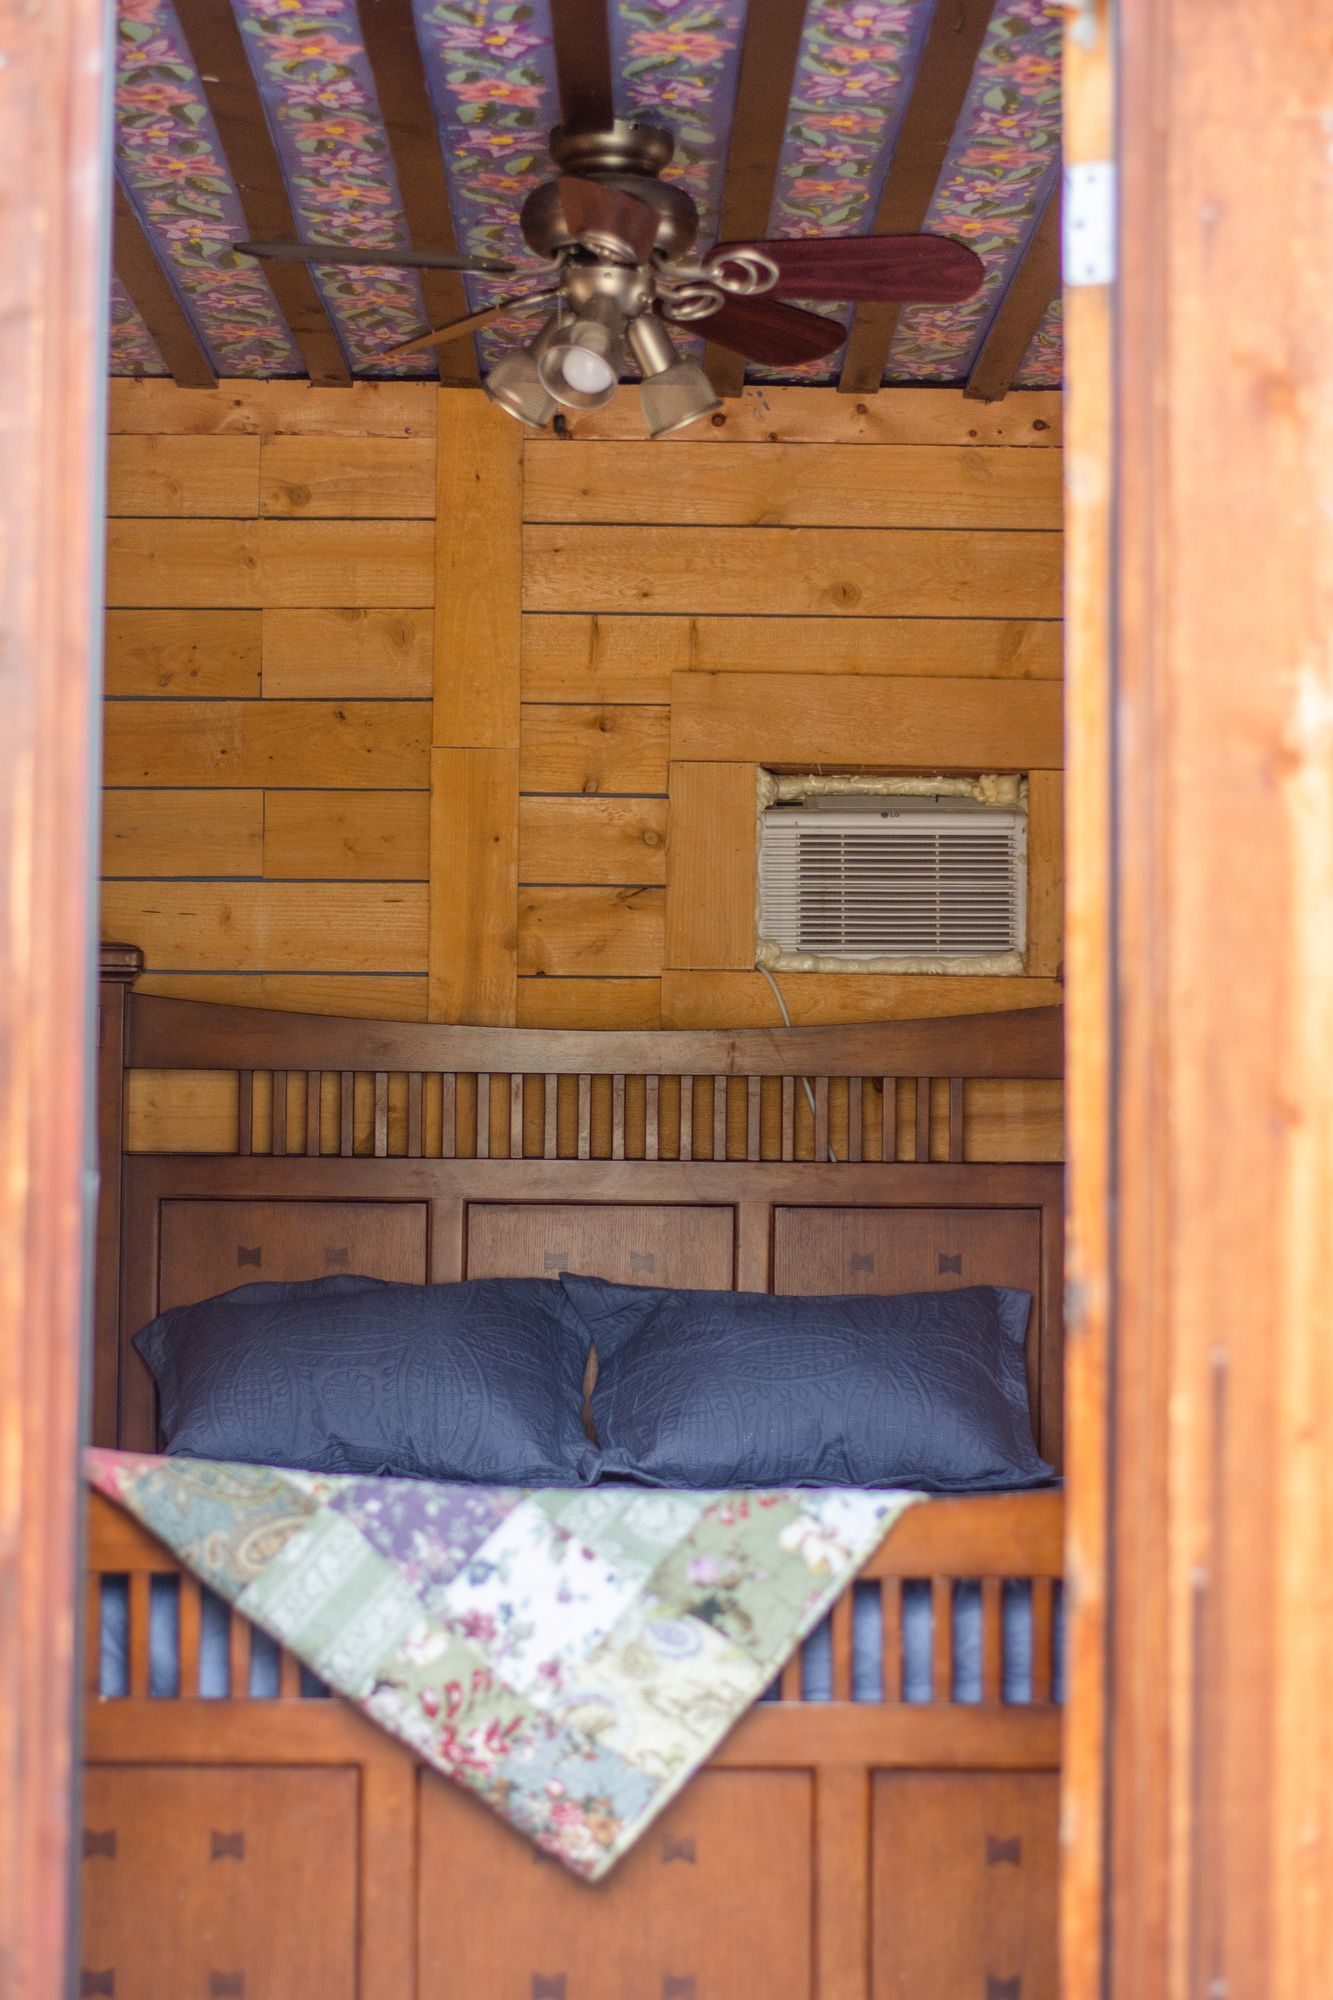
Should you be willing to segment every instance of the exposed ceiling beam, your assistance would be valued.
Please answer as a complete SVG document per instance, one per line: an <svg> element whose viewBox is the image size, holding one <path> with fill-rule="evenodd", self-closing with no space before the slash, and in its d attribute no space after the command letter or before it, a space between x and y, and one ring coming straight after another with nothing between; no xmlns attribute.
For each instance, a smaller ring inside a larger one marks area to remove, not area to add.
<svg viewBox="0 0 1333 2000"><path fill-rule="evenodd" d="M414 247L458 251L436 123L417 37L411 0L358 0L359 22L388 136L410 241ZM470 308L460 273L425 270L419 273L428 324L439 327L469 315ZM480 378L474 344L460 342L441 358L441 382L457 386L476 386Z"/></svg>
<svg viewBox="0 0 1333 2000"><path fill-rule="evenodd" d="M176 0L176 13L204 88L224 154L244 208L247 238L257 241L293 241L298 234L278 155L232 7L217 0ZM313 384L347 387L351 378L341 346L308 266L272 263L265 267L268 282Z"/></svg>
<svg viewBox="0 0 1333 2000"><path fill-rule="evenodd" d="M132 204L117 179L114 192L113 264L117 275L145 323L176 383L183 387L216 387L217 379L208 356L161 265Z"/></svg>
<svg viewBox="0 0 1333 2000"><path fill-rule="evenodd" d="M871 234L910 234L922 231L964 104L993 10L993 0L938 0L913 89L897 138L890 169ZM870 394L880 388L901 309L898 303L862 304L855 309L838 387L844 393Z"/></svg>
<svg viewBox="0 0 1333 2000"><path fill-rule="evenodd" d="M576 130L597 130L609 126L614 117L614 91L607 0L552 0L551 8L555 62L563 126Z"/></svg>
<svg viewBox="0 0 1333 2000"><path fill-rule="evenodd" d="M1061 283L1061 177L1057 167L1035 227L975 359L964 392L966 396L989 402L1005 396Z"/></svg>
<svg viewBox="0 0 1333 2000"><path fill-rule="evenodd" d="M765 0L748 8L740 61L737 91L716 240L736 243L767 235L806 11L805 0ZM707 343L704 365L717 393L727 398L740 395L744 381L745 359L715 343Z"/></svg>

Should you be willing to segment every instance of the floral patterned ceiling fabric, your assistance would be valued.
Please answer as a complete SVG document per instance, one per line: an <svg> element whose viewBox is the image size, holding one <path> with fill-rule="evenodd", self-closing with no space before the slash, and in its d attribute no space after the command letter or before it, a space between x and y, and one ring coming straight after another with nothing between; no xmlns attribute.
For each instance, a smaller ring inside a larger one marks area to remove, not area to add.
<svg viewBox="0 0 1333 2000"><path fill-rule="evenodd" d="M280 376L305 372L261 266L230 247L247 233L244 212L171 0L117 0L116 153L118 175L200 340L219 375ZM886 382L962 382L1035 226L1059 159L1059 11L1055 0L1000 0L926 226L969 242L987 265L982 293L962 306L905 308L889 359ZM411 0L460 250L513 259L513 277L468 276L465 289L474 309L527 288L541 266L523 246L517 219L524 195L550 174L545 137L559 119L550 0ZM299 234L307 241L404 245L409 241L391 153L353 0L216 0L233 7L278 152ZM771 235L857 235L871 228L937 0L809 0L769 225ZM609 0L617 112L670 126L678 144L670 173L701 207L701 244L714 239L725 173L748 0ZM314 278L355 377L435 376L431 354L391 364L383 352L425 325L420 283L411 271L316 266ZM165 374L165 364L129 295L112 285L110 363L115 374ZM1041 325L1017 378L1025 386L1056 386L1062 374L1061 317L1057 301ZM532 335L542 316L518 310L478 337L482 368ZM838 354L799 369L749 369L753 381L835 381ZM849 325L850 309L822 302L817 309Z"/></svg>

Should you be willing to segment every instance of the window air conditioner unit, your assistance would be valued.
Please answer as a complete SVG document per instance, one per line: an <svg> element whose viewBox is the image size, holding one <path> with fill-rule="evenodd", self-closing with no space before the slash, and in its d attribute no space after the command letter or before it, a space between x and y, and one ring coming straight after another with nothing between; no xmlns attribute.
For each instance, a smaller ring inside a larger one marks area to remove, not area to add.
<svg viewBox="0 0 1333 2000"><path fill-rule="evenodd" d="M764 813L760 861L760 930L784 953L846 958L984 957L1023 950L1026 912L1026 812L910 798L897 803L871 799L848 809L844 801L771 808Z"/></svg>

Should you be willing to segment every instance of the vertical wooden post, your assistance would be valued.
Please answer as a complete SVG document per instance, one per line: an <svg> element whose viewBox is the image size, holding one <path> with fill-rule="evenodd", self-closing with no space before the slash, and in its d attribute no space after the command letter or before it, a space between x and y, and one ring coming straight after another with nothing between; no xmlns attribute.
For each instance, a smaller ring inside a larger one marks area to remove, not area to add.
<svg viewBox="0 0 1333 2000"><path fill-rule="evenodd" d="M95 1239L91 1433L93 1443L114 1447L119 1441L121 1205L124 1144L124 1061L127 1006L130 988L144 966L142 952L131 946L104 942L100 948L100 992L98 1012L98 1061L96 1107L98 1190Z"/></svg>
<svg viewBox="0 0 1333 2000"><path fill-rule="evenodd" d="M56 2000L68 1990L79 1432L86 1327L91 1045L91 918L102 524L101 491L109 145L106 111L109 16L101 0L68 0L58 7L0 0L0 462L0 1030L0 1991L32 2000Z"/></svg>
<svg viewBox="0 0 1333 2000"><path fill-rule="evenodd" d="M477 389L440 391L437 445L435 681L431 792L429 961L429 1019L486 1025L513 1024L517 1010L518 834L522 524L522 427Z"/></svg>
<svg viewBox="0 0 1333 2000"><path fill-rule="evenodd" d="M1077 484L1096 435L1083 372L1105 353L1093 303L1079 304L1073 348L1070 944L1075 1308L1072 1323L1074 1585L1094 1595L1077 1617L1069 1756L1076 1841L1096 1837L1084 1822L1104 1694L1105 1900L1088 1904L1096 1869L1076 1846L1064 1938L1069 2000L1198 2000L1209 1995L1288 2000L1333 1989L1333 1364L1328 1277L1333 1251L1333 303L1321 250L1333 236L1329 127L1333 18L1326 3L1295 10L1271 0L1205 9L1177 0L1122 0L1119 13L1120 267L1107 312L1118 386L1110 423L1112 588L1098 606L1098 486ZM1107 1617L1099 1622L1097 1481L1105 1500ZM1099 1921L1105 1948L1099 1974L1089 1948ZM1096 828L1108 767L1110 816Z"/></svg>

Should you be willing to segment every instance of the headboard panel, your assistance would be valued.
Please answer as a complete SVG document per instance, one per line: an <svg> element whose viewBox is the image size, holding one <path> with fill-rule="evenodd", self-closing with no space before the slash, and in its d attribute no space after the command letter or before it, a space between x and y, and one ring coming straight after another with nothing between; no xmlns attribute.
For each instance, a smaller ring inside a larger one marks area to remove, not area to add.
<svg viewBox="0 0 1333 2000"><path fill-rule="evenodd" d="M889 1292L988 1282L1021 1285L1035 1295L1027 1359L1035 1427L1045 1456L1060 1462L1063 1169L1057 1164L967 1160L968 1094L990 1079L1058 1078L1062 1062L1059 1010L816 1029L633 1034L472 1028L306 1016L134 995L137 952L108 946L104 956L95 1436L130 1448L153 1449L157 1430L151 1382L129 1339L156 1311L259 1278L301 1278L345 1269L413 1281L574 1269L633 1282L799 1292ZM125 1074L136 1069L226 1072L235 1079L235 1126L226 1151L166 1154L127 1151Z"/></svg>

